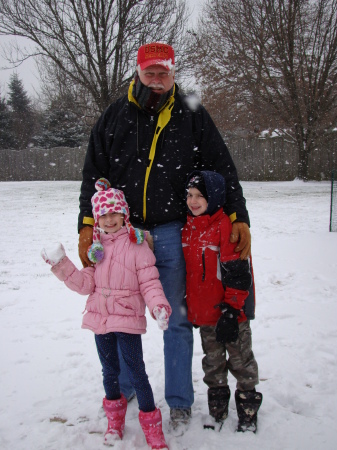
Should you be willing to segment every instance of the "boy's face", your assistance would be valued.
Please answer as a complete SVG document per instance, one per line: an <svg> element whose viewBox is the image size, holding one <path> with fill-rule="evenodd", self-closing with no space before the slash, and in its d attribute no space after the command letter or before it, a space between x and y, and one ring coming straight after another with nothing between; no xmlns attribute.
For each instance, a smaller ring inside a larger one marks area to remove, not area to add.
<svg viewBox="0 0 337 450"><path fill-rule="evenodd" d="M118 231L122 228L124 221L124 215L120 213L107 213L107 214L100 216L98 222L99 226L104 232L109 233L114 233Z"/></svg>
<svg viewBox="0 0 337 450"><path fill-rule="evenodd" d="M187 206L194 216L199 216L203 214L204 214L207 209L208 203L204 196L201 193L197 188L189 188L187 194Z"/></svg>

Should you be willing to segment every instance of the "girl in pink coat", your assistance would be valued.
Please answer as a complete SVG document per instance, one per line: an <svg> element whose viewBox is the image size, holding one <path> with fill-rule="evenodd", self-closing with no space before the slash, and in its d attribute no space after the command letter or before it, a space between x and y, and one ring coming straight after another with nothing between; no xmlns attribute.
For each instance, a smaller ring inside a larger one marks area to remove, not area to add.
<svg viewBox="0 0 337 450"><path fill-rule="evenodd" d="M146 323L145 310L147 305L152 317L156 319L161 330L167 329L171 308L164 294L155 263L155 257L146 240L146 232L133 228L129 220L129 209L123 192L112 188L108 180L98 179L95 186L97 191L92 198L93 214L95 220L93 244L88 248L88 256L94 266L78 270L65 254L64 248L60 243L54 251L43 249L41 253L45 261L52 265L51 271L72 290L84 295L89 295L86 304L86 312L83 319L82 327L92 330L95 334L96 347L102 365L103 383L106 395L102 402L108 421L108 427L104 437L106 443L123 437L127 400L120 391L118 376L120 371L117 347L118 342L127 367L130 380L136 392L139 405L139 420L150 449L168 449L162 430L161 411L155 406L153 394L145 369L143 358L141 335L146 332Z"/></svg>

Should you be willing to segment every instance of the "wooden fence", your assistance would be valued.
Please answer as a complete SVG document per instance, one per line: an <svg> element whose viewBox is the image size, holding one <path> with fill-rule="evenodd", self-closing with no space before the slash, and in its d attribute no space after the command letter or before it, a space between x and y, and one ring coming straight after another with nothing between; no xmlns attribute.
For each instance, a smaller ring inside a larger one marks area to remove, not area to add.
<svg viewBox="0 0 337 450"><path fill-rule="evenodd" d="M239 175L239 179L243 181L290 181L296 179L298 172L298 165L299 159L296 145L282 138L252 139L242 139L234 138L226 141L235 164ZM331 144L328 146L322 146L317 148L309 155L308 172L308 176L310 180L329 180L333 169L337 167L337 146Z"/></svg>
<svg viewBox="0 0 337 450"><path fill-rule="evenodd" d="M290 181L297 177L298 154L296 146L282 138L254 139L243 139L233 138L226 141L229 149L237 168L240 181ZM62 147L50 149L31 148L22 150L0 150L0 181L67 180L81 180L82 170L86 148L67 148ZM316 180L329 180L333 169L337 167L337 147L335 143L334 149L331 144L328 148L318 148L309 156L309 179Z"/></svg>
<svg viewBox="0 0 337 450"><path fill-rule="evenodd" d="M29 148L21 150L0 150L0 181L42 181L65 180L81 180L82 176L82 171L86 148L77 148L59 147L50 149L33 148Z"/></svg>

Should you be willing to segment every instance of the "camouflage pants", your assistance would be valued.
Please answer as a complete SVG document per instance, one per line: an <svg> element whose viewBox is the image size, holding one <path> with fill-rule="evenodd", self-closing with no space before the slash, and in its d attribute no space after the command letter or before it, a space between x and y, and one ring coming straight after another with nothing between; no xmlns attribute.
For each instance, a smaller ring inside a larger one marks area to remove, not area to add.
<svg viewBox="0 0 337 450"><path fill-rule="evenodd" d="M201 326L200 331L202 346L205 355L202 361L202 367L205 374L203 379L205 383L209 388L224 387L228 385L228 370L236 378L237 382L236 388L243 391L254 389L259 382L258 373L258 366L252 350L252 335L249 320L239 324L239 336L236 342L224 344L218 343L216 340L215 326ZM225 357L228 352L228 359Z"/></svg>

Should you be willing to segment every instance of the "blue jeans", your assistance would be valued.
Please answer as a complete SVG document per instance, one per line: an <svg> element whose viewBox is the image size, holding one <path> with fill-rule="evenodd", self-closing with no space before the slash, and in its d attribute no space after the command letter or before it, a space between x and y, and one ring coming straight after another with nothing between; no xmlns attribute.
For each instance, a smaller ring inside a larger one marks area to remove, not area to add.
<svg viewBox="0 0 337 450"><path fill-rule="evenodd" d="M154 239L154 251L156 258L156 263L165 294L172 308L172 314L169 320L169 328L164 333L165 384L165 398L170 408L190 408L194 400L192 376L193 336L192 326L187 319L187 310L185 294L186 288L186 272L181 240L181 230L184 224L178 220L165 224L159 225L149 229ZM127 374L122 362L119 380L123 394L132 387L127 378Z"/></svg>

